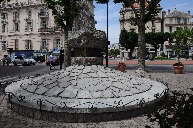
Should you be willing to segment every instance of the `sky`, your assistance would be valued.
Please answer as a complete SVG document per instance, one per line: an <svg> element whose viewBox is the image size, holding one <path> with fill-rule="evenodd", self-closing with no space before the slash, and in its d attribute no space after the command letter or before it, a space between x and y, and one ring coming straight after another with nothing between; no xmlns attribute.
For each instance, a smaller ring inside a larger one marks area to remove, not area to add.
<svg viewBox="0 0 193 128"><path fill-rule="evenodd" d="M109 40L111 44L118 43L119 41L120 28L120 24L119 20L120 16L119 12L122 7L122 3L117 4L113 3L113 0L110 0L109 4L108 5L108 40ZM176 9L183 12L188 13L189 10L190 12L190 14L193 15L193 0L161 0L160 4L163 9L162 10L162 11L166 11L166 14L168 14L168 10L169 8L171 13L176 7ZM95 10L94 8L95 19L97 22L97 24L95 26L97 30L102 30L106 32L107 32L107 5L105 4L96 4L96 2L94 2Z"/></svg>

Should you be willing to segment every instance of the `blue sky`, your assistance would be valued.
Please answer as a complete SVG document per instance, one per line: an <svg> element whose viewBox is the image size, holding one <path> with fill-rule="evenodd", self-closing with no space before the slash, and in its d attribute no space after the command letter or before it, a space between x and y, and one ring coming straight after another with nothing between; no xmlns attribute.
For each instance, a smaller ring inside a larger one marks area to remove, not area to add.
<svg viewBox="0 0 193 128"><path fill-rule="evenodd" d="M110 0L108 12L108 38L111 43L111 44L120 42L119 41L120 27L119 16L120 18L120 16L119 12L122 6L122 4L121 3L117 4L115 4L114 5L113 0ZM170 9L171 13L176 7L176 9L186 13L187 13L189 10L192 16L193 14L193 0L161 0L160 4L163 9L162 10L166 11L166 14L168 14L168 9ZM97 22L96 26L95 26L97 30L102 30L106 32L107 30L107 11L106 4L96 4L96 2L94 2L95 8L94 13L95 11L95 19Z"/></svg>

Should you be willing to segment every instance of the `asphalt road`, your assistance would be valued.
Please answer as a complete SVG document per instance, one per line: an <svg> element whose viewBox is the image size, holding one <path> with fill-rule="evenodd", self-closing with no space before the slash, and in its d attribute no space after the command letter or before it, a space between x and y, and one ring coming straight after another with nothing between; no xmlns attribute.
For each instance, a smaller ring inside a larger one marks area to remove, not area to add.
<svg viewBox="0 0 193 128"><path fill-rule="evenodd" d="M21 67L21 66L19 67L23 69L19 71L11 74L12 73L7 74L11 77L19 76L24 77L32 76L33 75L40 74L40 75L48 73L54 71L58 70L61 68L58 66L56 66L55 69L54 69L50 71L49 66L46 66L45 63L41 63L43 64L38 64L29 66L25 66ZM147 69L154 72L173 72L173 68L172 65L146 65ZM184 73L193 73L193 65L185 65L183 72ZM137 70L137 65L127 65L126 68L126 70ZM118 70L116 65L109 65L109 69L110 68L117 70ZM3 71L4 70L0 71L3 72ZM10 67L13 68L15 67Z"/></svg>

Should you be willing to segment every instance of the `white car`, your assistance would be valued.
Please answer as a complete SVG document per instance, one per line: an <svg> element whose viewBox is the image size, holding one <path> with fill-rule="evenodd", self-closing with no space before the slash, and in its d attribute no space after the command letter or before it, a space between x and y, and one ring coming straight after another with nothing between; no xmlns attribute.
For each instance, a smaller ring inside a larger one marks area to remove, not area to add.
<svg viewBox="0 0 193 128"><path fill-rule="evenodd" d="M29 60L27 61L30 61L30 65L31 64L35 65L36 63L36 62L31 56L30 58L24 58Z"/></svg>
<svg viewBox="0 0 193 128"><path fill-rule="evenodd" d="M27 59L22 56L15 56L15 57L12 61L12 62L15 66L19 64L26 65L30 65L31 63L31 61Z"/></svg>

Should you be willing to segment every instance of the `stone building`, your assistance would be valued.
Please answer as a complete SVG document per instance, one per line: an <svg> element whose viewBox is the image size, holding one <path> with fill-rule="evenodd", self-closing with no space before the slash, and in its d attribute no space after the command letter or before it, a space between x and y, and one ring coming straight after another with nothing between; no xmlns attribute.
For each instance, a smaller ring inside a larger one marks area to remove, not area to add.
<svg viewBox="0 0 193 128"><path fill-rule="evenodd" d="M193 17L193 15L190 14L190 11L187 12L187 13L179 11L179 10L176 9L171 12L169 11L171 10L168 10L168 14L167 15L165 11L162 12L162 28L163 32L173 32L179 29L180 28L189 28L191 29L193 25L192 19ZM175 55L175 51L173 51L173 47L174 43L171 43L170 46L168 41L165 41L163 47L163 51L166 55L170 56L168 55ZM188 49L186 50L187 54L192 55L192 51Z"/></svg>
<svg viewBox="0 0 193 128"><path fill-rule="evenodd" d="M134 12L131 7L126 7L128 8L122 8L120 11L120 20L119 18L120 24L120 30L126 29L129 32L134 32L138 33L138 26L134 26L132 23L131 17L134 17L135 16ZM157 15L156 15L154 19L146 23L145 28L146 26L146 31L144 32L161 32L161 12L162 8L159 3L157 6L157 10L159 11ZM140 4L138 3L134 3L133 5L137 10L140 9ZM124 56L125 52L127 53L129 51L123 50L122 50L120 54L122 59L123 56L126 57L128 56ZM138 47L136 47L133 53L133 54L137 56ZM148 49L152 49L151 45L147 44L146 43L146 48ZM145 4L146 8L148 5L147 1ZM158 48L158 52L159 54L159 50Z"/></svg>
<svg viewBox="0 0 193 128"><path fill-rule="evenodd" d="M47 52L52 51L55 55L59 54L59 50L63 47L64 43L64 35L61 26L59 26L54 22L54 18L52 15L52 10L48 9L45 5L43 0L11 0L10 2L4 1L1 3L0 10L1 17L0 30L0 59L2 59L4 55L8 54L7 49L9 48L13 48L13 52L30 52L34 54L34 56L46 56ZM94 6L92 1L81 0L79 3L82 7L80 15L74 20L73 24L72 31L76 31L84 29L94 29L96 21L94 19Z"/></svg>

